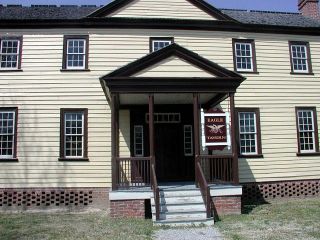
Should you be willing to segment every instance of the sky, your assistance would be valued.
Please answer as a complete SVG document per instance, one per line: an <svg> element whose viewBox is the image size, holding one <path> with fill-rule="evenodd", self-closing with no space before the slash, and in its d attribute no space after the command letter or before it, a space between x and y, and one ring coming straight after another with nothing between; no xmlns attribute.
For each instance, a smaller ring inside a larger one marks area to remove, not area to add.
<svg viewBox="0 0 320 240"><path fill-rule="evenodd" d="M250 10L257 10L278 11L293 12L297 12L297 4L298 0L207 0L216 7L221 8L243 9ZM89 0L91 1L85 0L0 0L0 4L6 5L7 4L18 4L27 5L36 4L59 5L63 4L64 5L70 4L71 5L104 5L110 2L110 0Z"/></svg>

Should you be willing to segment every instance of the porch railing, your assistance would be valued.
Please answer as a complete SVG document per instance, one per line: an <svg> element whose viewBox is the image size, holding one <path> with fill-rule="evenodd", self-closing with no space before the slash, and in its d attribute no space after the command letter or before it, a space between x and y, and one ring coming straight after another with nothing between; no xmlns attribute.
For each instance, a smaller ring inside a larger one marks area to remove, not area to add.
<svg viewBox="0 0 320 240"><path fill-rule="evenodd" d="M154 196L156 215L156 220L160 220L160 191L158 185L155 169L155 166L152 162L151 167L151 184Z"/></svg>
<svg viewBox="0 0 320 240"><path fill-rule="evenodd" d="M127 158L116 158L116 164L117 182L116 187L122 189L120 188L142 187L150 187L151 185L150 175L151 159L150 157L129 157Z"/></svg>
<svg viewBox="0 0 320 240"><path fill-rule="evenodd" d="M206 210L207 218L209 218L212 216L211 205L211 201L210 188L207 182L200 163L201 162L197 161L195 167L196 167L195 171L196 175L196 183L198 187L199 187L206 207Z"/></svg>
<svg viewBox="0 0 320 240"><path fill-rule="evenodd" d="M200 158L201 167L205 177L208 183L227 182L232 182L234 181L233 176L233 156L231 155L201 155Z"/></svg>

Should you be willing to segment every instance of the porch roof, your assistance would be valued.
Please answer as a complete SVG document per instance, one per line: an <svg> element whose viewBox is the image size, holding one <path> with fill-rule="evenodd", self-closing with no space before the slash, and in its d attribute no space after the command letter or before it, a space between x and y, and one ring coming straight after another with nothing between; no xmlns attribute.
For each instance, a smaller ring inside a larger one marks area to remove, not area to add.
<svg viewBox="0 0 320 240"><path fill-rule="evenodd" d="M151 53L133 62L110 73L100 78L101 83L107 95L115 93L227 93L234 92L246 78L235 72L229 70L187 49L182 47L174 43L160 50ZM171 57L176 57L212 75L212 77L188 77L188 71L186 71L186 77L146 77L136 76L134 75L157 64Z"/></svg>

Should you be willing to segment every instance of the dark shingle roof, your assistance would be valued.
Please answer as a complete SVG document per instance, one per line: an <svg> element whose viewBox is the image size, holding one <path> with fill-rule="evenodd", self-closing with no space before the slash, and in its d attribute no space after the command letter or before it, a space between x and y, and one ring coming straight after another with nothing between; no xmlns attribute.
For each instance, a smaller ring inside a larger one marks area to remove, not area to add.
<svg viewBox="0 0 320 240"><path fill-rule="evenodd" d="M77 6L69 5L71 6L63 5L58 7L54 5L33 5L30 7L16 5L4 6L0 5L0 20L20 20L37 19L42 20L53 19L57 20L70 19L79 19L84 18L101 7L92 5ZM320 21L305 17L298 13L269 12L263 11L232 10L230 9L220 9L223 13L242 23L249 24L259 24L279 26L302 27L320 27Z"/></svg>
<svg viewBox="0 0 320 240"><path fill-rule="evenodd" d="M296 13L274 12L261 11L257 11L235 10L222 9L221 11L236 20L242 23L251 24L258 24L271 25L280 26L303 27L320 27L320 21L310 18L300 15L302 14Z"/></svg>
<svg viewBox="0 0 320 240"><path fill-rule="evenodd" d="M31 7L19 6L0 7L0 19L16 20L33 19L80 19L88 15L99 8L95 6L71 6L73 5L66 6L66 5L58 7L54 5L49 5L45 6L41 5L35 5Z"/></svg>

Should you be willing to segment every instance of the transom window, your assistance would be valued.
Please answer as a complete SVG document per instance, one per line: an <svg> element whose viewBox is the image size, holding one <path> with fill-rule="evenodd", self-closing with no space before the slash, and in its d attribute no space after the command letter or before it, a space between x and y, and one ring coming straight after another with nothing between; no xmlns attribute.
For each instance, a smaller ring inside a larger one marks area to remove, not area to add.
<svg viewBox="0 0 320 240"><path fill-rule="evenodd" d="M87 110L81 110L83 109L75 110L66 110L62 109L63 133L62 139L63 149L62 154L63 152L62 158L74 158L81 159L86 158L87 134Z"/></svg>
<svg viewBox="0 0 320 240"><path fill-rule="evenodd" d="M245 158L247 156L256 157L263 157L262 152L261 140L260 117L260 112L258 108L236 108L236 115L238 123L238 133L239 151L240 157L242 154Z"/></svg>
<svg viewBox="0 0 320 240"><path fill-rule="evenodd" d="M154 113L154 123L180 123L181 121L181 117L180 113ZM146 122L149 123L149 113L147 113L146 116Z"/></svg>
<svg viewBox="0 0 320 240"><path fill-rule="evenodd" d="M235 60L236 70L239 71L254 71L253 55L252 44L253 43L247 42L235 42L234 45L235 43L234 49L235 47Z"/></svg>
<svg viewBox="0 0 320 240"><path fill-rule="evenodd" d="M150 38L150 51L152 52L157 51L173 43L173 38Z"/></svg>
<svg viewBox="0 0 320 240"><path fill-rule="evenodd" d="M308 48L309 45L307 43L291 42L290 42L291 62L292 67L292 71L295 73L308 73L310 72Z"/></svg>
<svg viewBox="0 0 320 240"><path fill-rule="evenodd" d="M87 69L88 67L88 36L65 36L64 63L63 69L76 70L80 70Z"/></svg>
<svg viewBox="0 0 320 240"><path fill-rule="evenodd" d="M0 159L11 159L17 157L15 156L16 140L16 121L17 109L0 109Z"/></svg>
<svg viewBox="0 0 320 240"><path fill-rule="evenodd" d="M315 109L308 109L298 108L296 112L297 114L297 122L299 149L300 153L316 152L318 148L317 139L317 132L315 120L316 119L315 115L316 113Z"/></svg>
<svg viewBox="0 0 320 240"><path fill-rule="evenodd" d="M144 155L144 139L143 126L141 125L135 125L134 128L134 156L137 157L143 157Z"/></svg>
<svg viewBox="0 0 320 240"><path fill-rule="evenodd" d="M184 155L187 156L193 156L193 141L192 126L190 125L184 125Z"/></svg>
<svg viewBox="0 0 320 240"><path fill-rule="evenodd" d="M17 69L19 68L20 58L20 47L21 41L18 39L4 39L2 40L1 41L1 51L0 49L1 56L1 60L0 67L5 70L8 69L8 70L13 69Z"/></svg>

